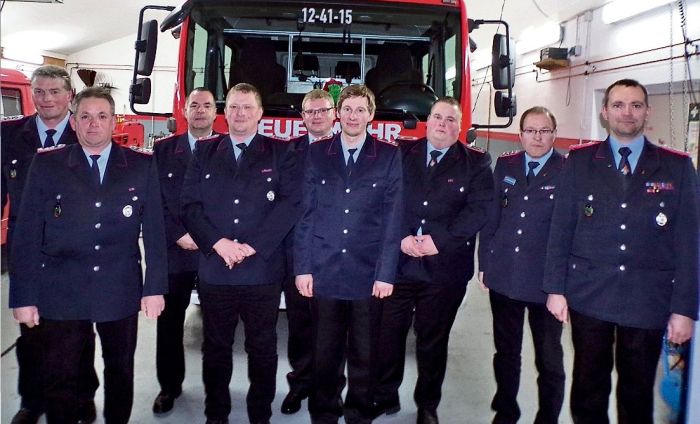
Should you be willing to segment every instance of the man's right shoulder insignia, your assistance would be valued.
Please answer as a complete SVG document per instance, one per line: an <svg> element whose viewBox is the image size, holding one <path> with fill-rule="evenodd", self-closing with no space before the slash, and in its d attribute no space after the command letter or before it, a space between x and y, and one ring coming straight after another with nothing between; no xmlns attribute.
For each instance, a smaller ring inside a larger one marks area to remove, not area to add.
<svg viewBox="0 0 700 424"><path fill-rule="evenodd" d="M579 144L571 145L569 147L570 152L571 151L599 145L602 141L590 141L588 142Z"/></svg>
<svg viewBox="0 0 700 424"><path fill-rule="evenodd" d="M46 153L60 150L66 147L66 144L59 144L49 147L45 147L39 148L37 149L37 153Z"/></svg>
<svg viewBox="0 0 700 424"><path fill-rule="evenodd" d="M499 157L503 158L513 156L521 152L521 150L514 150L510 151L507 151L502 153Z"/></svg>

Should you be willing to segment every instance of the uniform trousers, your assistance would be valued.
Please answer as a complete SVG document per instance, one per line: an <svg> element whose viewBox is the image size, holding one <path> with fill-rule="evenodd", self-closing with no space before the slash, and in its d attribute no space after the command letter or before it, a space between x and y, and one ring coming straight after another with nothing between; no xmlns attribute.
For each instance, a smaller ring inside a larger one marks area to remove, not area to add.
<svg viewBox="0 0 700 424"><path fill-rule="evenodd" d="M277 351L276 323L281 289L280 284L252 285L216 285L200 280L199 292L203 318L204 341L202 346L203 360L203 379L205 390L205 414L208 419L226 420L231 410L231 401L229 388L233 367L233 347L235 331L239 318L244 323L245 343L245 350L248 356L248 376L250 384L246 399L248 417L251 422L268 420L272 416L271 405L276 391Z"/></svg>
<svg viewBox="0 0 700 424"><path fill-rule="evenodd" d="M309 400L309 407L312 423L336 423L342 414L347 424L370 423L372 414L372 368L374 364L380 301L373 297L355 300L346 300L313 296L311 302L314 336L313 387ZM347 358L347 371L348 389L342 411L340 399L342 388L338 383L338 373Z"/></svg>
<svg viewBox="0 0 700 424"><path fill-rule="evenodd" d="M515 424L520 416L520 409L517 402L521 371L521 356L525 310L527 309L529 326L532 334L535 353L535 365L538 372L537 382L539 401L538 410L534 423L539 424L556 424L563 404L565 385L565 374L563 362L563 352L561 342L562 324L547 310L544 304L515 300L491 290L489 294L493 320L493 332L496 351L493 361L497 390L491 405L496 413L493 424Z"/></svg>
<svg viewBox="0 0 700 424"><path fill-rule="evenodd" d="M95 349L91 343L94 339L93 323L88 320L55 320L43 319L41 323L44 327L45 353L44 369L47 424L72 424L78 421L78 411L79 399L78 392L81 357L86 354L86 350ZM121 320L95 323L100 339L104 363L104 416L106 424L125 424L129 421L133 400L134 354L136 350L138 314L134 314Z"/></svg>
<svg viewBox="0 0 700 424"><path fill-rule="evenodd" d="M466 292L466 286L459 284L444 284L401 280L394 288L392 295L384 300L382 305L378 356L377 379L374 397L374 401L379 404L389 404L398 403L399 399L398 391L403 379L406 353L406 339L412 322L416 336L416 356L418 376L414 393L414 399L418 407L433 410L437 409L441 399L441 389L446 370L449 336L457 312Z"/></svg>
<svg viewBox="0 0 700 424"><path fill-rule="evenodd" d="M169 289L168 294L164 295L165 303L165 308L158 318L157 323L156 366L158 380L162 391L171 394L176 394L180 393L185 374L185 358L183 342L185 314L190 301L191 294L197 278L197 273L193 271L169 274Z"/></svg>
<svg viewBox="0 0 700 424"><path fill-rule="evenodd" d="M311 310L309 298L302 296L296 287L294 277L286 278L283 285L288 323L288 360L292 370L287 375L290 392L308 396L311 390L312 382L313 354L313 335Z"/></svg>
<svg viewBox="0 0 700 424"><path fill-rule="evenodd" d="M590 317L570 309L570 313L574 351L574 364L571 394L571 407L572 417L575 424L609 424L608 405L611 388L611 375L614 360L618 376L616 392L618 417L618 424L653 424L654 385L656 372L662 345L664 329L642 329L622 326Z"/></svg>

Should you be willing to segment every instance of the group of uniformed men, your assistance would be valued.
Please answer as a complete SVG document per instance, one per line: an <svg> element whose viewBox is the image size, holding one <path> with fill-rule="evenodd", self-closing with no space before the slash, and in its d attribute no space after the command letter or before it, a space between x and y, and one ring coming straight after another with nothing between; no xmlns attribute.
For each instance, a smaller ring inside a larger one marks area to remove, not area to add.
<svg viewBox="0 0 700 424"><path fill-rule="evenodd" d="M127 423L131 412L138 311L157 320L157 377L161 388L152 407L157 416L170 411L181 392L186 369L182 330L191 290L197 285L203 314L203 375L207 424L228 423L234 335L239 318L244 323L248 370L247 412L251 423L270 423L277 373L276 322L281 289L285 294L289 326L289 392L282 404L282 414L297 413L306 397L313 423L368 423L379 416L399 412L407 333L414 326L418 377L414 393L418 424L435 424L446 367L449 334L474 269L475 240L480 233L478 281L489 291L496 351L493 361L497 390L493 399L494 423L516 423L521 415L517 400L525 309L533 338L540 399L535 423L556 423L563 405L565 377L561 341L562 323L571 322L575 355L570 409L575 423L606 423L613 362L618 371L617 402L618 423L651 423L655 372L664 332L671 343L687 342L698 308L698 180L689 157L651 144L643 135L649 110L646 89L634 80L618 80L607 89L601 113L609 125L609 139L573 148L567 160L553 148L558 124L548 108L530 107L520 118L521 152L500 156L492 173L490 155L459 142L462 118L458 101L442 97L432 106L423 140L395 143L378 140L366 131L375 114L374 94L363 85L346 86L336 104L325 90L312 90L303 100L302 116L308 133L286 144L257 133L264 108L257 88L245 83L232 87L224 102L228 134L212 133L217 104L211 92L201 87L190 92L185 108L188 132L156 142L153 156L113 144L114 102L107 91L88 87L72 99L70 77L63 69L44 65L31 76L36 115L2 124L2 201L10 200L10 304L22 331L17 343L21 408L12 423L35 423L44 411L49 423L89 423L95 420L94 328L99 332L105 366L105 423ZM138 239L143 234L145 278ZM333 134L334 119L340 120L340 132Z"/></svg>

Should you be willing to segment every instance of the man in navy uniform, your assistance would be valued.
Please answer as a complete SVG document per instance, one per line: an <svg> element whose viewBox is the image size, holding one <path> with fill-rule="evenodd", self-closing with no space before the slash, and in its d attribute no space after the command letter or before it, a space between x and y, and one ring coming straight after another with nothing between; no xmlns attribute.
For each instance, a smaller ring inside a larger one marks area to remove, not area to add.
<svg viewBox="0 0 700 424"><path fill-rule="evenodd" d="M416 334L416 358L418 366L418 377L413 398L418 406L417 424L438 424L437 410L441 397L441 387L446 371L449 335L457 312L465 295L467 283L474 273L474 252L476 235L486 221L486 215L493 193L493 181L489 154L459 142L462 116L459 104L454 98L444 97L434 102L426 126L426 138L402 145L403 155L404 197L401 249L397 284L392 295L383 303L379 340L377 385L375 395L375 416L396 413L400 408L398 391L403 379L407 335L412 323Z"/></svg>
<svg viewBox="0 0 700 424"><path fill-rule="evenodd" d="M299 182L294 180L296 161L286 145L256 133L263 111L260 93L251 84L242 83L234 86L227 95L225 111L229 134L200 141L186 173L182 193L182 220L201 253L199 259L199 293L203 316L203 377L206 395L205 414L209 424L227 423L231 407L229 385L232 373L232 350L235 329L240 318L244 322L250 384L247 399L247 411L251 424L269 423L275 390L277 364L276 323L282 281L285 271L285 253L283 241L298 218Z"/></svg>
<svg viewBox="0 0 700 424"><path fill-rule="evenodd" d="M15 224L21 201L21 196L31 161L39 148L46 148L61 144L69 145L77 143L75 133L69 124L69 107L73 93L69 74L62 68L52 65L46 65L36 69L31 77L32 97L37 113L17 120L1 122L2 153L1 196L3 211L9 200L8 244L8 257L11 252ZM43 343L41 337L42 327L29 328L25 325L20 325L20 336L15 344L19 369L18 391L21 397L21 408L12 420L12 424L35 424L44 410L42 371ZM94 394L99 384L94 367L94 336L88 343L81 359L81 371L79 387L80 404L79 423L84 424L93 422L96 418Z"/></svg>
<svg viewBox="0 0 700 424"><path fill-rule="evenodd" d="M563 401L565 377L561 340L562 324L547 311L545 304L547 296L542 289L546 248L555 196L559 187L559 175L565 159L554 148L557 124L554 116L547 108L536 106L525 111L520 118L520 140L524 150L514 153L506 153L499 158L494 171L495 193L487 224L480 233L479 262L481 283L488 289L493 319L493 334L496 351L493 362L497 388L491 407L496 413L493 424L515 424L521 416L517 400L521 369L521 355L524 319L526 308L535 351L535 364L539 375L538 380L539 407L535 420L538 424L557 423Z"/></svg>
<svg viewBox="0 0 700 424"><path fill-rule="evenodd" d="M664 330L671 343L684 343L690 338L698 310L698 195L697 178L688 155L654 145L644 137L644 127L650 112L646 88L634 80L622 79L608 87L604 96L602 115L608 124L609 136L605 141L590 143L572 150L563 168L559 185L563 188L556 198L547 250L544 291L548 293L547 307L562 323L571 320L575 356L571 396L571 413L575 423L606 423L613 362L617 370L617 410L619 423L647 424L653 422L653 388Z"/></svg>
<svg viewBox="0 0 700 424"><path fill-rule="evenodd" d="M87 88L78 94L73 103L75 114L69 119L80 144L57 146L36 155L30 168L17 221L11 261L10 306L17 321L30 327L43 326L45 395L48 422L73 423L78 420L78 385L81 354L94 337L93 322L100 336L105 368L105 423L128 423L133 401L133 372L137 333L138 311L142 310L148 318L157 318L164 306L163 295L167 290L167 269L161 201L155 162L150 156L114 144L111 139L115 125L114 102L108 91L101 88ZM144 284L139 243L142 232L147 268Z"/></svg>
<svg viewBox="0 0 700 424"><path fill-rule="evenodd" d="M190 301L190 296L197 278L198 252L197 246L185 228L180 218L180 196L185 173L197 140L211 136L213 123L216 116L216 104L213 94L207 88L195 88L187 97L184 113L188 126L187 132L160 140L155 144L154 153L158 166L160 185L163 199L164 217L168 250L169 290L165 297L165 309L158 319L157 328L156 359L157 376L161 389L153 404L153 412L157 414L166 413L173 408L175 399L181 394L185 373L185 358L183 340L185 313Z"/></svg>
<svg viewBox="0 0 700 424"><path fill-rule="evenodd" d="M284 281L283 285L288 323L288 358L292 371L286 374L290 389L281 406L281 412L285 414L294 414L300 410L302 400L308 397L311 389L312 380L313 340L311 312L309 299L301 295L295 285L293 269L293 232L290 233L285 240L287 252L287 276ZM306 94L302 102L302 115L307 134L290 141L299 164L298 169L300 177L299 182L303 176L303 165L305 161L309 145L320 139L328 138L333 135L332 130L335 118L335 110L333 98L327 91L320 89L315 89ZM344 386L343 369L340 374L340 384Z"/></svg>
<svg viewBox="0 0 700 424"><path fill-rule="evenodd" d="M372 419L371 374L375 352L372 345L377 333L379 300L391 296L399 256L402 196L402 172L400 151L395 144L378 140L367 132L367 125L374 118L375 105L373 93L363 85L351 85L342 90L337 106L342 131L333 137L310 145L306 160L302 203L303 215L295 230L295 252L294 265L297 288L303 296L310 297L315 338L314 343L313 386L309 406L313 423L336 423L343 414L347 423L369 423ZM343 412L339 406L340 392L338 382L338 370L346 357L348 365L348 389Z"/></svg>

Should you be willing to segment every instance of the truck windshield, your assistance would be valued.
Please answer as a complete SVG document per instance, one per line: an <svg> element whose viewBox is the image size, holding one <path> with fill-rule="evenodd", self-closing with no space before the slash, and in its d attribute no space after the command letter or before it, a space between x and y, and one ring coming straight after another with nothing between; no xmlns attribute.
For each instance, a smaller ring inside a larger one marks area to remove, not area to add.
<svg viewBox="0 0 700 424"><path fill-rule="evenodd" d="M410 113L424 120L432 103L437 97L447 95L459 97L463 58L460 9L455 6L446 6L376 1L339 2L327 1L208 1L192 2L187 38L186 91L203 85L216 93L217 103L222 109L227 90L241 81L255 85L262 94L266 116L292 116L300 110L302 97L311 89L362 83L371 88L377 98L377 113L374 119L390 119L397 114Z"/></svg>

